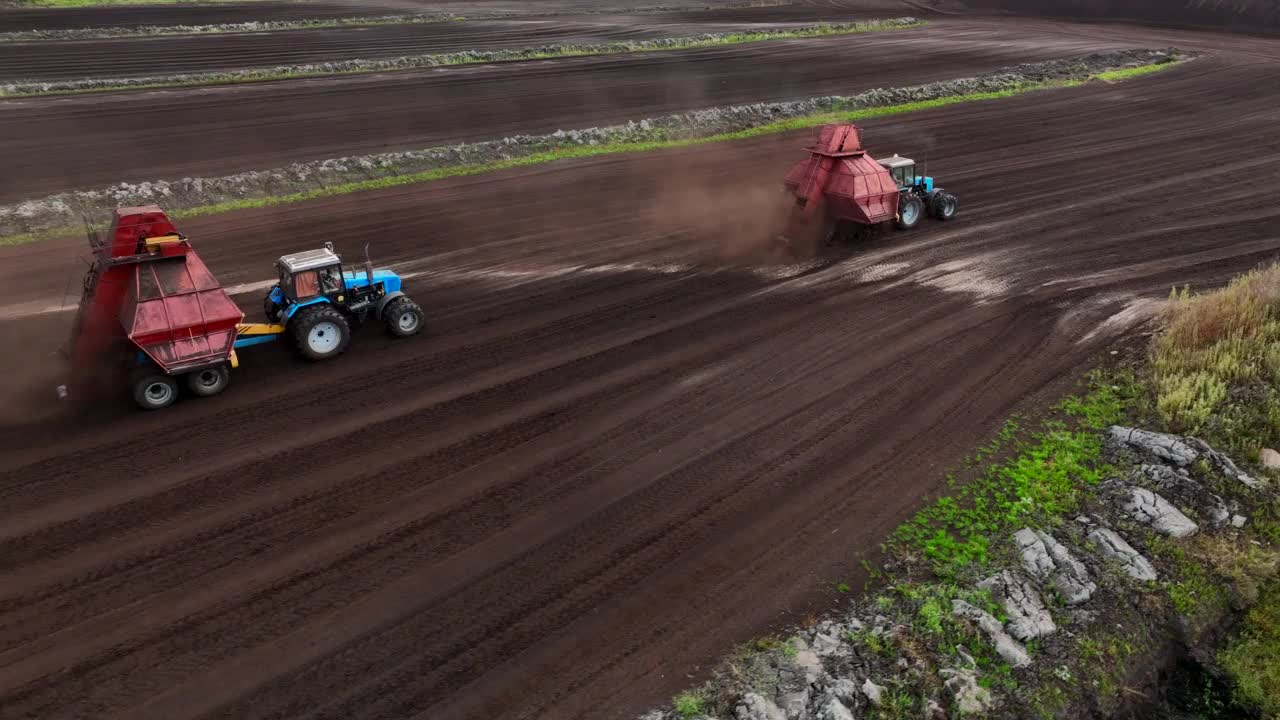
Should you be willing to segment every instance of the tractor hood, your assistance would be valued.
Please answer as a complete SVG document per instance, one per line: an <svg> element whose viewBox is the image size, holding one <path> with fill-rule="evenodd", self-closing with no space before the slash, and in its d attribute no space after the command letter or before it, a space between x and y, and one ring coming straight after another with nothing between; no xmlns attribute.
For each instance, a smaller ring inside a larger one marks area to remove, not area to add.
<svg viewBox="0 0 1280 720"><path fill-rule="evenodd" d="M382 283L386 293L397 292L401 290L402 280L398 274L388 269L376 269L373 274L373 284ZM363 269L344 270L344 279L347 287L363 287L369 285L368 277Z"/></svg>

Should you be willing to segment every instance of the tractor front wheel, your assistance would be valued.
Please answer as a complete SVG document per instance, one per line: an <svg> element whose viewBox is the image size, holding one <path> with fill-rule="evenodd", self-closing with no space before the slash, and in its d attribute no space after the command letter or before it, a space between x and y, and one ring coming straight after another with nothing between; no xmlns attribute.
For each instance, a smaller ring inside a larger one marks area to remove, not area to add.
<svg viewBox="0 0 1280 720"><path fill-rule="evenodd" d="M931 205L930 209L931 213L936 219L945 221L953 218L956 214L958 210L958 202L954 195L944 192L937 192L931 199Z"/></svg>
<svg viewBox="0 0 1280 720"><path fill-rule="evenodd" d="M396 297L383 310L382 316L388 332L392 335L398 337L408 337L416 334L421 330L424 323L424 313L421 307L406 297Z"/></svg>
<svg viewBox="0 0 1280 720"><path fill-rule="evenodd" d="M321 304L299 310L290 323L296 346L301 355L308 360L317 361L336 357L344 351L350 339L350 327L345 317L334 308L326 304Z"/></svg>
<svg viewBox="0 0 1280 720"><path fill-rule="evenodd" d="M191 372L186 377L188 389L195 395L199 397L212 397L224 391L230 383L230 370L226 365L221 365Z"/></svg>
<svg viewBox="0 0 1280 720"><path fill-rule="evenodd" d="M165 408L173 404L178 396L178 383L172 376L161 374L145 374L136 378L132 385L132 393L135 401L143 410L157 410Z"/></svg>
<svg viewBox="0 0 1280 720"><path fill-rule="evenodd" d="M898 212L897 227L901 230L908 230L915 227L919 222L924 212L924 206L919 197L913 194L904 194L900 196Z"/></svg>

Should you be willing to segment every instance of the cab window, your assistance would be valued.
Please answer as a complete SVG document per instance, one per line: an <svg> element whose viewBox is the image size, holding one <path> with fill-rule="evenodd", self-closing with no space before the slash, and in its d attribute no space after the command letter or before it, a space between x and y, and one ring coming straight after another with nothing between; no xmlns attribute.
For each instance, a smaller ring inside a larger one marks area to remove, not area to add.
<svg viewBox="0 0 1280 720"><path fill-rule="evenodd" d="M320 289L318 273L315 270L298 272L294 276L293 281L294 297L299 300L310 298L320 294Z"/></svg>
<svg viewBox="0 0 1280 720"><path fill-rule="evenodd" d="M332 266L327 268L323 268L318 271L320 289L322 293L327 294L337 293L343 291L343 280L339 266Z"/></svg>

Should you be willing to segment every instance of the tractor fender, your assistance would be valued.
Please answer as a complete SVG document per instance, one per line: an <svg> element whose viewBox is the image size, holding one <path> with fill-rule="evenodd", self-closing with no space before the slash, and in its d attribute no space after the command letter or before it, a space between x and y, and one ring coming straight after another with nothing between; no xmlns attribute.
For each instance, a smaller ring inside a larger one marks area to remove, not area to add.
<svg viewBox="0 0 1280 720"><path fill-rule="evenodd" d="M378 302L375 315L378 319L382 319L382 315L385 308L393 300L400 297L406 297L405 293L397 290L387 294L382 298Z"/></svg>
<svg viewBox="0 0 1280 720"><path fill-rule="evenodd" d="M308 300L304 302L291 305L284 311L283 316L286 323L291 320L301 309L318 304L332 304L329 298L322 296Z"/></svg>

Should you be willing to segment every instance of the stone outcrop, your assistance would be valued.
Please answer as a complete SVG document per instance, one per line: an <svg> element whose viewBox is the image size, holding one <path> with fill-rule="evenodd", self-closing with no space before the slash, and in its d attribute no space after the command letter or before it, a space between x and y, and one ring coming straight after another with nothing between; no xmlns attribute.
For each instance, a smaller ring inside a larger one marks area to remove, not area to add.
<svg viewBox="0 0 1280 720"><path fill-rule="evenodd" d="M998 620L988 613L960 599L956 599L952 601L954 615L971 619L988 636L999 655L1013 667L1024 667L1030 664L1031 660L1024 647L1009 635Z"/></svg>
<svg viewBox="0 0 1280 720"><path fill-rule="evenodd" d="M1157 573L1149 560L1136 550L1126 541L1113 530L1106 528L1095 528L1089 532L1088 537L1098 548L1103 555L1118 562L1126 573L1131 577L1140 581L1151 581L1157 579Z"/></svg>

